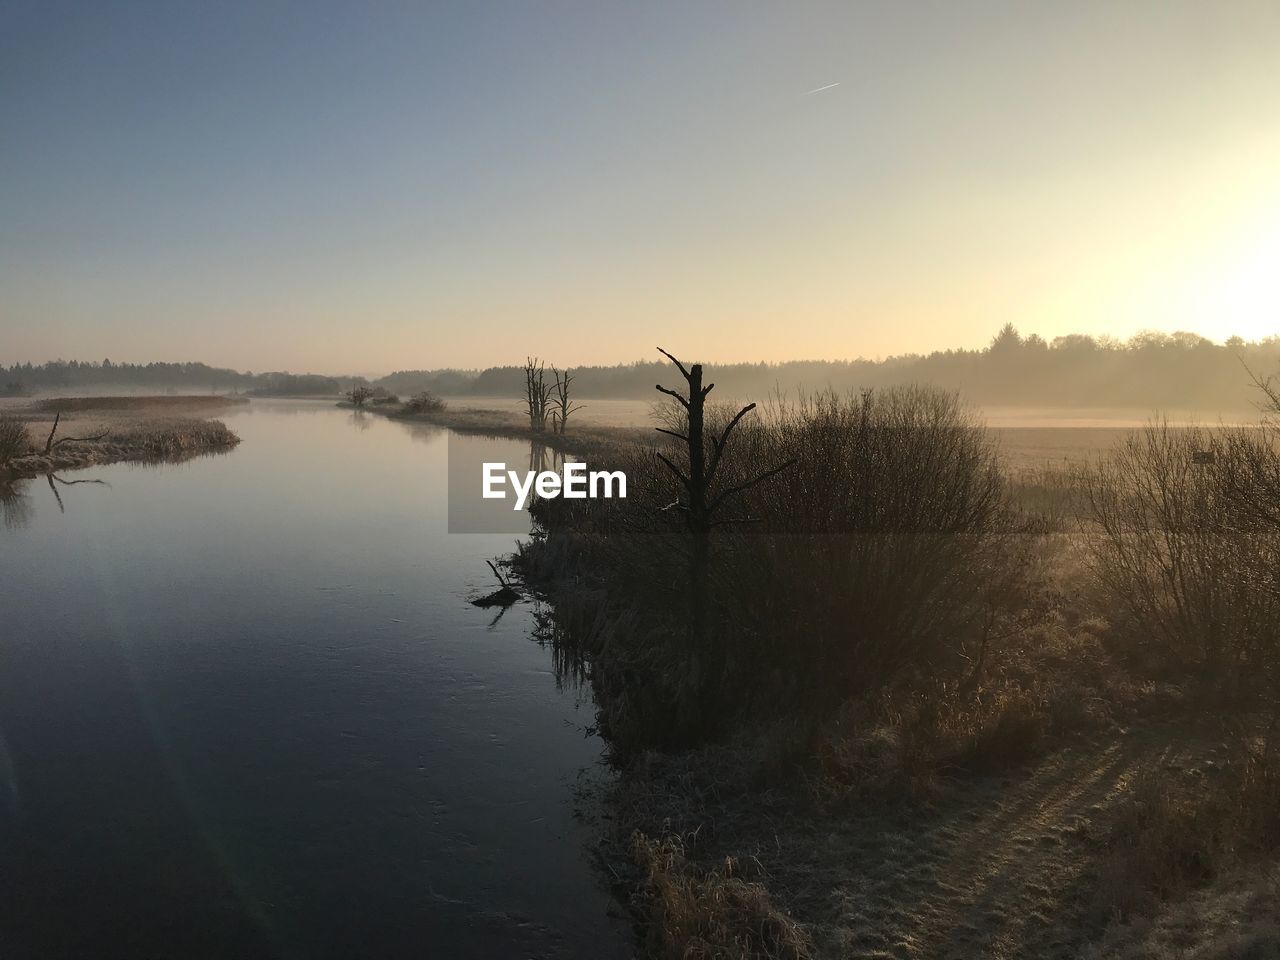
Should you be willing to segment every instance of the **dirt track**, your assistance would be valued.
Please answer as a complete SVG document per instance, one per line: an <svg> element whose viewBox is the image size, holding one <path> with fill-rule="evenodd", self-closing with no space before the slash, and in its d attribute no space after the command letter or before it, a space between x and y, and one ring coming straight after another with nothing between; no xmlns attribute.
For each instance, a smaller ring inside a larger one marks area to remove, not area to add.
<svg viewBox="0 0 1280 960"><path fill-rule="evenodd" d="M1262 872L1223 881L1237 888L1230 897L1216 888L1196 895L1218 905L1216 921L1201 932L1183 922L1188 910L1171 904L1163 927L1145 922L1118 927L1101 891L1096 867L1111 813L1144 769L1164 767L1190 777L1210 776L1222 741L1209 730L1154 724L1115 730L1059 748L1033 766L1004 776L955 780L930 810L896 804L816 810L810 804L766 793L763 802L743 810L743 793L726 788L704 791L702 806L664 810L660 797L676 795L657 785L648 801L650 829L698 834L689 851L705 866L731 855L752 862L776 902L809 928L821 957L909 960L1065 960L1082 957L1280 956L1280 932L1271 921L1280 909L1274 901L1247 894L1266 879ZM1248 947L1262 953L1201 953L1228 932L1249 929ZM686 785L700 763L694 758L680 776ZM1177 952L1166 952L1169 940L1178 943Z"/></svg>

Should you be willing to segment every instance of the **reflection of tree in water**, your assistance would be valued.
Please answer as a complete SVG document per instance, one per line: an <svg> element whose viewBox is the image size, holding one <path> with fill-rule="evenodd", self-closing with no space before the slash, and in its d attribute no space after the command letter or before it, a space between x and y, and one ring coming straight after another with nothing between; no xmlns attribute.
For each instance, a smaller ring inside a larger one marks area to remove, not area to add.
<svg viewBox="0 0 1280 960"><path fill-rule="evenodd" d="M55 497L60 513L65 513L65 506L63 498L58 489L58 484L67 487L83 484L89 484L110 487L107 482L99 479L66 480L51 472L47 477L49 487Z"/></svg>
<svg viewBox="0 0 1280 960"><path fill-rule="evenodd" d="M572 639L563 625L556 619L553 607L540 601L533 610L533 624L530 634L532 640L550 651L558 691L570 690L580 693L586 690L587 673L583 644Z"/></svg>
<svg viewBox="0 0 1280 960"><path fill-rule="evenodd" d="M535 439L530 441L529 470L535 473L539 473L544 471L561 472L566 461L564 454L560 451L548 446L539 440ZM537 498L536 487L530 489L529 504L533 503Z"/></svg>
<svg viewBox="0 0 1280 960"><path fill-rule="evenodd" d="M372 420L364 411L357 409L350 414L348 418L348 423L355 428L362 431L370 429L372 425Z"/></svg>
<svg viewBox="0 0 1280 960"><path fill-rule="evenodd" d="M29 481L19 481L12 483L0 483L0 514L7 529L14 529L26 526L30 521L34 513L31 499L26 493L26 487Z"/></svg>
<svg viewBox="0 0 1280 960"><path fill-rule="evenodd" d="M402 422L407 429L409 437L416 442L432 442L441 435L448 432L448 428L439 425L420 422Z"/></svg>

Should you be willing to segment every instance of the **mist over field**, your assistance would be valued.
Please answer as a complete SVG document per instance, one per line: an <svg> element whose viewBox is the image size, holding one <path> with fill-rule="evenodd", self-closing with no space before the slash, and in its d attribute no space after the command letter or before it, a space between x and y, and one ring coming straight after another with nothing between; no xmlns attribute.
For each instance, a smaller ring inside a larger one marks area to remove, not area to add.
<svg viewBox="0 0 1280 960"><path fill-rule="evenodd" d="M823 360L749 364L715 364L717 384L723 396L764 398L830 390L844 392L921 383L960 393L966 400L986 408L1046 408L1139 411L1165 410L1213 416L1256 411L1257 397L1250 378L1280 368L1280 335L1253 342L1234 336L1220 343L1190 333L1144 333L1125 342L1079 335L1064 336L1048 342L1037 335L1022 336L1010 325L999 332L985 349L939 349L928 354L897 356L881 360ZM478 370L411 368L372 378L349 375L239 372L195 363L132 364L107 361L50 361L42 364L16 363L0 370L0 393L18 397L29 392L52 393L100 387L130 391L153 389L210 392L245 392L265 396L333 396L357 383L404 395L425 391L453 397L519 398L524 374L519 366L494 366ZM574 366L563 358L560 365L572 370L578 395L596 399L651 400L653 384L663 371L661 362L646 360L618 366Z"/></svg>
<svg viewBox="0 0 1280 960"><path fill-rule="evenodd" d="M1278 960L1280 947L1280 8L1275 0L791 0L773 3L456 0L392 4L2 0L0 36L0 960Z"/></svg>

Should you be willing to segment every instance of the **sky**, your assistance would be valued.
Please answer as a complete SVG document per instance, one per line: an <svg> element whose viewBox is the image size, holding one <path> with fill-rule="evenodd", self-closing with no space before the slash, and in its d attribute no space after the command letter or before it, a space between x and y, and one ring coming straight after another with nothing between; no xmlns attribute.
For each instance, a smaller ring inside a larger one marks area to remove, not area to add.
<svg viewBox="0 0 1280 960"><path fill-rule="evenodd" d="M84 2L0 0L0 364L51 359L196 360L243 369L365 373L519 362L532 353L565 365L654 359L657 344L689 357L730 361L872 357L986 343L1005 321L1042 336L1190 330L1218 340L1280 332L1280 3L1248 0L1129 2L592 2Z"/></svg>

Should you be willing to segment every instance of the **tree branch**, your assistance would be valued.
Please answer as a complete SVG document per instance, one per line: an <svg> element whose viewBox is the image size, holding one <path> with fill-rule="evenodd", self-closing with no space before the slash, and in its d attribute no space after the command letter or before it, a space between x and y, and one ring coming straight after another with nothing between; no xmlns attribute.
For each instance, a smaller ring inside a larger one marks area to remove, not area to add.
<svg viewBox="0 0 1280 960"><path fill-rule="evenodd" d="M709 488L715 475L730 433L744 416L756 408L756 403L751 403L740 410L731 420L722 432L719 438L712 437L713 453L707 473L707 484Z"/></svg>
<svg viewBox="0 0 1280 960"><path fill-rule="evenodd" d="M691 378L691 375L688 369L677 359L671 354L660 347L657 347L658 351L665 356L678 367L682 374L687 380Z"/></svg>
<svg viewBox="0 0 1280 960"><path fill-rule="evenodd" d="M691 484L689 478L685 476L683 472L669 459L664 455L658 452L657 457L672 471L685 487L686 489L690 489Z"/></svg>
<svg viewBox="0 0 1280 960"><path fill-rule="evenodd" d="M654 386L658 391L674 398L687 410L689 409L689 401L682 395L659 384Z"/></svg>
<svg viewBox="0 0 1280 960"><path fill-rule="evenodd" d="M794 464L795 460L791 459L777 467L763 473L744 483L728 489L715 498L711 506L711 511L717 509L727 498L743 492L782 472Z"/></svg>

